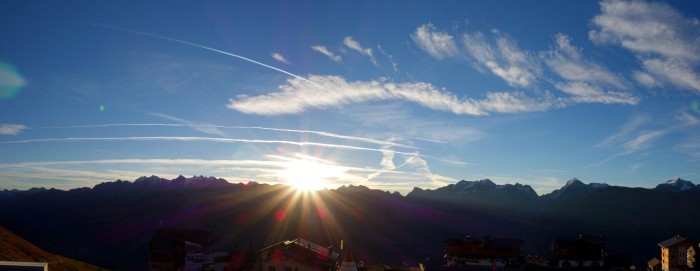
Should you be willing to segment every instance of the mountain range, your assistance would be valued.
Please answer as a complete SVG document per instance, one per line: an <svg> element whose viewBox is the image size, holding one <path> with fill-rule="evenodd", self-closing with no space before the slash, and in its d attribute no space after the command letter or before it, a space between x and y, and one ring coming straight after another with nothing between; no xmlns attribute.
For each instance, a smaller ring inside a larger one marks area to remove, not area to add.
<svg viewBox="0 0 700 271"><path fill-rule="evenodd" d="M92 188L80 188L67 191L41 188L0 191L0 224L32 242L62 255L113 269L132 270L147 270L148 240L157 228L209 229L215 237L213 243L218 249L239 250L257 249L280 241L301 237L326 246L339 246L340 240L344 240L346 249L352 249L355 257L367 263L420 262L429 265L441 265L443 242L447 238L490 234L524 239L523 254L547 255L551 242L559 235L605 235L609 251L628 254L638 265L659 254L656 243L676 234L688 235L691 239L700 237L699 218L694 215L700 203L700 187L681 179L669 180L652 189L623 187L597 183L585 183L577 179L570 180L563 187L545 195L538 195L529 185L515 184L498 185L489 180L462 181L435 189L415 188L406 195L371 189L363 186L346 186L309 193L299 193L284 185L259 184L254 182L233 184L219 178L199 176L168 179L153 176L138 178L132 182L120 180L98 184Z"/></svg>

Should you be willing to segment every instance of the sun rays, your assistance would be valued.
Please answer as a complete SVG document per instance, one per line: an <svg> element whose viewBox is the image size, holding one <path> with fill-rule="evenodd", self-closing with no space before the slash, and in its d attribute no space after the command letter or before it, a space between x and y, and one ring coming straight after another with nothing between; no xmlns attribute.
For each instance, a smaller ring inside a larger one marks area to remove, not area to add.
<svg viewBox="0 0 700 271"><path fill-rule="evenodd" d="M329 184L328 181L332 179L339 179L348 171L343 167L331 164L327 161L314 157L298 154L297 158L289 159L285 165L285 169L280 171L280 177L286 181L286 184L300 191L316 191L324 188Z"/></svg>

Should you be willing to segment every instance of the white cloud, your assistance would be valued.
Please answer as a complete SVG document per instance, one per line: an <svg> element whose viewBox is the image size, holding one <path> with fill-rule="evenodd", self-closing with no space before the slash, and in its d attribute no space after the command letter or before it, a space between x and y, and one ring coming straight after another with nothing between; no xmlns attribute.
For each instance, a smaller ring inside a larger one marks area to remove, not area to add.
<svg viewBox="0 0 700 271"><path fill-rule="evenodd" d="M428 23L420 26L416 30L411 36L411 37L416 44L418 46L434 58L441 59L459 56L459 51L453 37L447 33L443 32L437 32L435 28L432 24Z"/></svg>
<svg viewBox="0 0 700 271"><path fill-rule="evenodd" d="M692 63L692 64L687 61L669 58L665 59L647 59L643 60L643 67L650 73L655 75L658 80L664 81L685 89L695 89L700 95L700 76L694 71L694 67L699 63ZM639 82L644 84L646 82Z"/></svg>
<svg viewBox="0 0 700 271"><path fill-rule="evenodd" d="M496 41L495 45L491 45L484 37L481 33L477 32L472 34L466 33L463 36L463 41L466 48L470 55L475 59L478 64L487 68L494 74L502 78L510 85L516 87L529 87L536 81L541 72L540 65L536 58L529 51L520 50L515 42L503 36L496 31L492 31L496 37Z"/></svg>
<svg viewBox="0 0 700 271"><path fill-rule="evenodd" d="M271 53L271 57L276 60L283 63L287 64L291 64L290 63L285 57L278 53Z"/></svg>
<svg viewBox="0 0 700 271"><path fill-rule="evenodd" d="M634 71L633 76L637 82L645 86L650 88L652 87L656 87L661 86L660 82L659 82L652 76L648 73L641 71Z"/></svg>
<svg viewBox="0 0 700 271"><path fill-rule="evenodd" d="M624 79L617 75L612 73L607 69L601 65L585 59L581 55L581 49L571 45L571 38L563 34L556 34L556 47L553 49L542 54L544 61L556 74L569 81L578 81L592 83L603 84L621 89L627 88L627 84Z"/></svg>
<svg viewBox="0 0 700 271"><path fill-rule="evenodd" d="M373 50L370 48L364 48L355 40L350 36L346 36L343 41L343 44L349 48L356 51L361 54L369 57L371 62L376 66L377 65L378 65L376 60L373 54Z"/></svg>
<svg viewBox="0 0 700 271"><path fill-rule="evenodd" d="M384 151L383 154L380 164L384 170L394 170L396 167L393 161L395 154L394 152L388 151ZM384 149L389 149L387 148L381 148Z"/></svg>
<svg viewBox="0 0 700 271"><path fill-rule="evenodd" d="M227 106L232 109L245 113L267 115L295 114L311 109L337 108L347 104L371 101L399 100L413 102L430 109L458 114L479 115L487 115L491 113L508 113L542 111L562 105L549 95L537 98L531 98L520 92L495 92L487 93L485 99L460 98L449 92L439 89L428 83L420 82L395 84L384 80L362 81L349 82L340 76L320 76L312 75L308 77L313 83L308 82L294 78L288 80L286 84L279 86L280 91L273 93L252 97L243 95L231 100Z"/></svg>
<svg viewBox="0 0 700 271"><path fill-rule="evenodd" d="M327 56L328 57L332 60L336 62L340 62L342 61L342 57L339 55L334 54L334 53L329 50L324 46L318 45L314 45L316 46L311 46L311 49L320 53Z"/></svg>
<svg viewBox="0 0 700 271"><path fill-rule="evenodd" d="M636 73L635 78L641 84L647 86L655 86L662 83L674 85L681 88L693 90L700 93L700 77L695 71L700 62L700 22L695 18L688 18L665 3L650 3L642 1L617 1L607 0L601 2L601 13L593 19L593 25L597 28L589 31L589 38L594 42L600 44L612 44L620 46L634 53L641 61L646 73Z"/></svg>
<svg viewBox="0 0 700 271"><path fill-rule="evenodd" d="M603 91L598 87L582 82L569 82L567 83L559 83L555 84L555 87L573 96L569 99L578 103L598 103L611 104L618 103L634 105L639 103L640 99L626 92Z"/></svg>
<svg viewBox="0 0 700 271"><path fill-rule="evenodd" d="M5 135L17 135L19 134L24 130L28 128L24 125L18 124L4 124L0 125L0 134Z"/></svg>

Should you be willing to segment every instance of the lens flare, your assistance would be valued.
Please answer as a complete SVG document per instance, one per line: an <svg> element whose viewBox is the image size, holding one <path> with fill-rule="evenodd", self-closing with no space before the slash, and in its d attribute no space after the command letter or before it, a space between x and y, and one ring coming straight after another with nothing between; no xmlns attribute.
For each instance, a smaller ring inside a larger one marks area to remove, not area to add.
<svg viewBox="0 0 700 271"><path fill-rule="evenodd" d="M691 103L691 108L693 112L700 113L699 110L700 112L700 102L697 101L699 100L693 100Z"/></svg>
<svg viewBox="0 0 700 271"><path fill-rule="evenodd" d="M19 74L13 66L7 63L0 61L0 99L9 99L17 95L17 94L22 87L25 86L26 82L23 77Z"/></svg>

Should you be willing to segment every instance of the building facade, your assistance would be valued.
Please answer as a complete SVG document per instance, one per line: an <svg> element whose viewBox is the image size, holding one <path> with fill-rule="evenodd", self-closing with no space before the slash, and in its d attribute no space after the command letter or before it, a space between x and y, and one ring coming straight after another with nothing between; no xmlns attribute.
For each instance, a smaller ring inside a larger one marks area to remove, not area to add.
<svg viewBox="0 0 700 271"><path fill-rule="evenodd" d="M297 239L278 243L274 245L261 249L258 253L258 258L255 264L255 271L334 271L339 259L339 254L327 248L320 246L302 238Z"/></svg>
<svg viewBox="0 0 700 271"><path fill-rule="evenodd" d="M556 265L559 268L580 268L601 269L604 267L606 254L605 247L606 242L604 236L589 236L579 235L577 236L559 236L552 244L552 250L555 255Z"/></svg>
<svg viewBox="0 0 700 271"><path fill-rule="evenodd" d="M445 266L450 267L479 266L490 267L501 270L507 266L516 264L520 255L520 248L524 242L522 239L508 238L499 238L491 235L487 235L482 238L472 236L468 236L464 239L460 238L449 239L445 240L445 249L444 262Z"/></svg>
<svg viewBox="0 0 700 271"><path fill-rule="evenodd" d="M684 271L689 269L688 264L688 249L692 247L695 243L682 236L678 235L659 243L658 244L661 250L661 271Z"/></svg>

